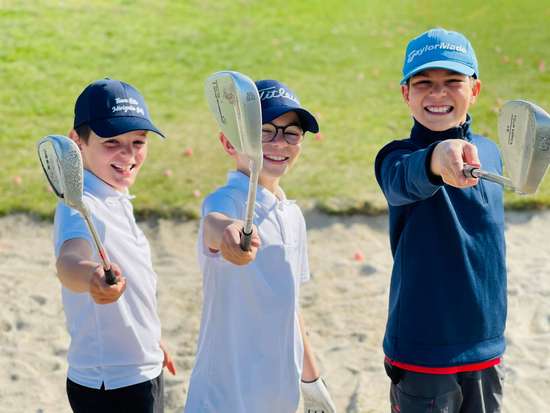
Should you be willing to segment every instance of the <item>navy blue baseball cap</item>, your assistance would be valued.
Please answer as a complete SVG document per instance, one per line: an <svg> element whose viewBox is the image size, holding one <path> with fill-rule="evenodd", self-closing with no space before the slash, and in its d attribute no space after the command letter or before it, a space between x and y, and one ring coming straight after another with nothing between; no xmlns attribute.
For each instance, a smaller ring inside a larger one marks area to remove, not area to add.
<svg viewBox="0 0 550 413"><path fill-rule="evenodd" d="M86 87L76 100L75 109L74 128L87 124L99 137L108 138L136 130L145 130L154 132L164 138L163 134L151 121L148 110L143 97L137 89L127 83L117 80L106 78L94 82Z"/></svg>
<svg viewBox="0 0 550 413"><path fill-rule="evenodd" d="M267 123L288 112L292 111L296 112L300 119L301 126L304 131L309 131L315 133L319 131L319 127L316 119L311 113L302 107L296 95L284 84L275 80L260 80L255 82L259 93L262 111L262 122Z"/></svg>
<svg viewBox="0 0 550 413"><path fill-rule="evenodd" d="M400 84L405 84L409 78L424 70L431 69L445 69L463 74L467 76L472 76L479 78L478 62L473 47L466 37L460 33L446 30L441 28L436 28L423 33L409 42L406 51L403 68L403 78Z"/></svg>

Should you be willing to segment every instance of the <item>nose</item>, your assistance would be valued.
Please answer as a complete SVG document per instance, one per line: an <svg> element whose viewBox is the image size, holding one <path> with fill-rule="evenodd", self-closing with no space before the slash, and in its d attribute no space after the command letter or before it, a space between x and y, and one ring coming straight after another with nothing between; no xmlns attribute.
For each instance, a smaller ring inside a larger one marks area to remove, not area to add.
<svg viewBox="0 0 550 413"><path fill-rule="evenodd" d="M279 146L283 146L287 145L287 143L284 137L283 129L277 129L274 139L270 142L271 144Z"/></svg>
<svg viewBox="0 0 550 413"><path fill-rule="evenodd" d="M430 93L433 95L441 95L446 94L447 90L445 84L441 83L434 83L432 86Z"/></svg>
<svg viewBox="0 0 550 413"><path fill-rule="evenodd" d="M132 142L128 143L125 143L121 145L121 147L120 154L131 159L133 159L135 155L136 149L133 144Z"/></svg>

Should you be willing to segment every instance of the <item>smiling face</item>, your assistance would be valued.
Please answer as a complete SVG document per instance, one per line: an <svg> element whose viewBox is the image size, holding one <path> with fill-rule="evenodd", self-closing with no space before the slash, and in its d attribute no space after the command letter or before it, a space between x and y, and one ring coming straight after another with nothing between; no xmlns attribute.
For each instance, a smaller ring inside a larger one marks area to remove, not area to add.
<svg viewBox="0 0 550 413"><path fill-rule="evenodd" d="M283 135L283 128L289 125L300 125L300 120L298 116L295 112L291 111L286 113L271 121L270 129L274 125L279 128L275 137L271 142L262 142L263 158L263 164L259 179L261 185L275 193L277 189L280 178L287 173L297 160L301 151L301 143L293 145L289 144L285 139ZM226 137L221 133L220 139L225 151L235 159L237 163L237 169L245 174L249 175L249 160L247 156L236 152L234 148Z"/></svg>
<svg viewBox="0 0 550 413"><path fill-rule="evenodd" d="M105 182L114 188L119 191L125 191L133 184L141 167L147 156L148 140L146 131L133 131L120 135L109 138L100 138L92 130L86 142L78 137L77 133L71 130L71 136L76 142L81 150L84 167Z"/></svg>
<svg viewBox="0 0 550 413"><path fill-rule="evenodd" d="M409 107L414 118L425 127L434 131L443 131L461 125L466 119L469 106L475 103L481 87L481 81L462 74L442 69L429 69L412 76L407 85L402 85L402 93L405 101Z"/></svg>
<svg viewBox="0 0 550 413"><path fill-rule="evenodd" d="M278 179L288 172L297 160L301 151L301 143L291 145L284 138L282 129L278 129L277 134L273 140L262 144L263 152L263 166L261 176L270 179ZM292 111L286 113L269 122L277 127L286 127L289 125L300 125L300 121L298 115Z"/></svg>

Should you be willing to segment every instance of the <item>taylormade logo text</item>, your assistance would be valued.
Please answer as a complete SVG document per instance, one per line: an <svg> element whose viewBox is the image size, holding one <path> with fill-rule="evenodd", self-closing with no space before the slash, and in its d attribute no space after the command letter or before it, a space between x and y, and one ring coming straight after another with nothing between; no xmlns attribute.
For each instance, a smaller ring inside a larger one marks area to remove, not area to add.
<svg viewBox="0 0 550 413"><path fill-rule="evenodd" d="M407 60L408 63L411 63L414 59L416 57L420 56L426 52L438 49L445 50L456 51L467 55L467 51L465 47L460 45L448 43L446 42L442 42L437 44L427 45L419 49L414 50L409 53Z"/></svg>
<svg viewBox="0 0 550 413"><path fill-rule="evenodd" d="M262 89L257 92L259 92L260 100L266 100L274 98L282 97L287 98L299 104L300 104L299 100L293 95L288 91L281 87L281 88L277 89L273 86L268 88Z"/></svg>

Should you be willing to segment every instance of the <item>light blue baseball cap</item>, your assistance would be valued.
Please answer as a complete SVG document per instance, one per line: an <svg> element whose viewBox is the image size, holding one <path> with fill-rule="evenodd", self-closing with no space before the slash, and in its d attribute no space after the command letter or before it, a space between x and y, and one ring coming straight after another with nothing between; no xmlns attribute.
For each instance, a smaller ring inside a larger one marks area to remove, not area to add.
<svg viewBox="0 0 550 413"><path fill-rule="evenodd" d="M410 77L424 70L431 69L445 69L460 73L469 76L479 77L478 65L476 56L473 47L466 37L460 33L446 30L441 28L436 28L423 33L409 42L406 51L403 68L403 78L400 83L405 84Z"/></svg>

